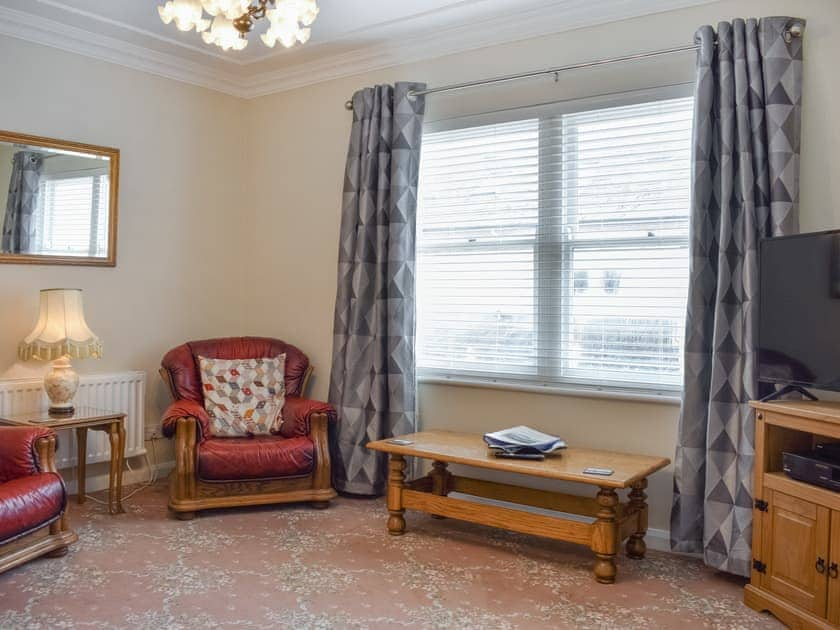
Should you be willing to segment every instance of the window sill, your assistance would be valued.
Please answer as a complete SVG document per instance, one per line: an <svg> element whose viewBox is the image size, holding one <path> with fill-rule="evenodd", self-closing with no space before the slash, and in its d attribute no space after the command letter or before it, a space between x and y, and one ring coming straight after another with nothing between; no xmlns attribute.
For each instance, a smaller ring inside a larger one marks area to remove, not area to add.
<svg viewBox="0 0 840 630"><path fill-rule="evenodd" d="M473 379L466 377L450 377L426 375L420 375L417 379L420 384L438 384L462 387L470 387L555 395L655 403L680 406L682 397L676 392L641 391L616 388L608 388L590 387L582 385L550 385L528 384L499 380Z"/></svg>

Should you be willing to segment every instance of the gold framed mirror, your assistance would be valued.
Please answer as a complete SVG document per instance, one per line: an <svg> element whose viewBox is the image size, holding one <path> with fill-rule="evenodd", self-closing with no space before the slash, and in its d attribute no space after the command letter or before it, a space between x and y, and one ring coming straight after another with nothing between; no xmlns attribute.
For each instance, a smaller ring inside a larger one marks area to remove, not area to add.
<svg viewBox="0 0 840 630"><path fill-rule="evenodd" d="M0 263L115 266L118 205L119 153L117 149L4 131L0 131Z"/></svg>

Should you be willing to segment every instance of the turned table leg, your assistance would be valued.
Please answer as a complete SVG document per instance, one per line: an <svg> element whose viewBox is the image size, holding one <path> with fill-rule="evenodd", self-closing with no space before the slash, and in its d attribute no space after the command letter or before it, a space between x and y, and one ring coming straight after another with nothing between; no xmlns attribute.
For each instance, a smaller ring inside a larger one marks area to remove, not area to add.
<svg viewBox="0 0 840 630"><path fill-rule="evenodd" d="M86 464L87 442L87 427L76 427L77 454L77 504L83 504L86 496Z"/></svg>
<svg viewBox="0 0 840 630"><path fill-rule="evenodd" d="M596 555L596 561L594 565L594 574L598 582L607 584L615 582L616 571L615 558L619 541L618 523L616 517L616 507L619 503L617 494L613 488L601 488L597 496L597 500L599 507L597 514L597 520L594 524L591 549Z"/></svg>
<svg viewBox="0 0 840 630"><path fill-rule="evenodd" d="M646 551L646 544L644 538L646 534L648 519L648 509L646 501L647 497L645 490L648 484L646 478L633 484L629 497L629 510L636 513L634 517L637 518L637 527L635 532L631 534L626 544L626 554L629 558L638 559L644 558Z"/></svg>
<svg viewBox="0 0 840 630"><path fill-rule="evenodd" d="M406 464L404 456L392 453L390 456L387 501L387 506L390 514L387 525L390 534L396 536L404 534L406 525L404 517L405 510L402 506L402 493L404 485Z"/></svg>
<svg viewBox="0 0 840 630"><path fill-rule="evenodd" d="M122 503L123 481L123 472L125 460L126 440L126 434L124 422L120 422L118 426L119 448L119 456L116 480L115 500L117 513L125 513Z"/></svg>
<svg viewBox="0 0 840 630"><path fill-rule="evenodd" d="M433 461L432 470L430 474L432 481L432 493L439 496L447 496L449 492L449 486L451 474L447 469L447 463L440 461ZM444 519L444 516L432 514L432 518L440 519Z"/></svg>
<svg viewBox="0 0 840 630"><path fill-rule="evenodd" d="M118 514L123 512L121 501L123 456L125 435L124 429L121 422L114 422L108 426L108 433L111 451L109 478L108 505L110 514Z"/></svg>

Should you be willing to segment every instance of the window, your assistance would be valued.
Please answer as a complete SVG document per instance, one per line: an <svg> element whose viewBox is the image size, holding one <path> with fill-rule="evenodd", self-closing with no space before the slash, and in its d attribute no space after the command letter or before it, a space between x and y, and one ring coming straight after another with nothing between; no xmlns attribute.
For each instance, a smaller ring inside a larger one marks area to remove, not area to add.
<svg viewBox="0 0 840 630"><path fill-rule="evenodd" d="M107 257L107 249L109 206L109 178L107 174L95 174L69 173L63 176L42 178L39 189L39 207L36 212L35 245L33 253L73 256Z"/></svg>
<svg viewBox="0 0 840 630"><path fill-rule="evenodd" d="M673 391L681 387L682 346L688 278L688 234L692 98L671 99L583 111L537 115L531 118L429 133L424 136L418 217L418 368L421 375L551 385L570 384L627 389Z"/></svg>

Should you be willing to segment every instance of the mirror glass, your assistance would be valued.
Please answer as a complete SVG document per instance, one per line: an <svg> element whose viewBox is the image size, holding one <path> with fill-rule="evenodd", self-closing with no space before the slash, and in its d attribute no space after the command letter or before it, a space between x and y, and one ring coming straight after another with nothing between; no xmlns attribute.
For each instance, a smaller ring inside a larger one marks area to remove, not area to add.
<svg viewBox="0 0 840 630"><path fill-rule="evenodd" d="M0 261L69 264L92 264L113 265L115 260L116 180L118 154L117 150L60 141L1 133L0 138Z"/></svg>

